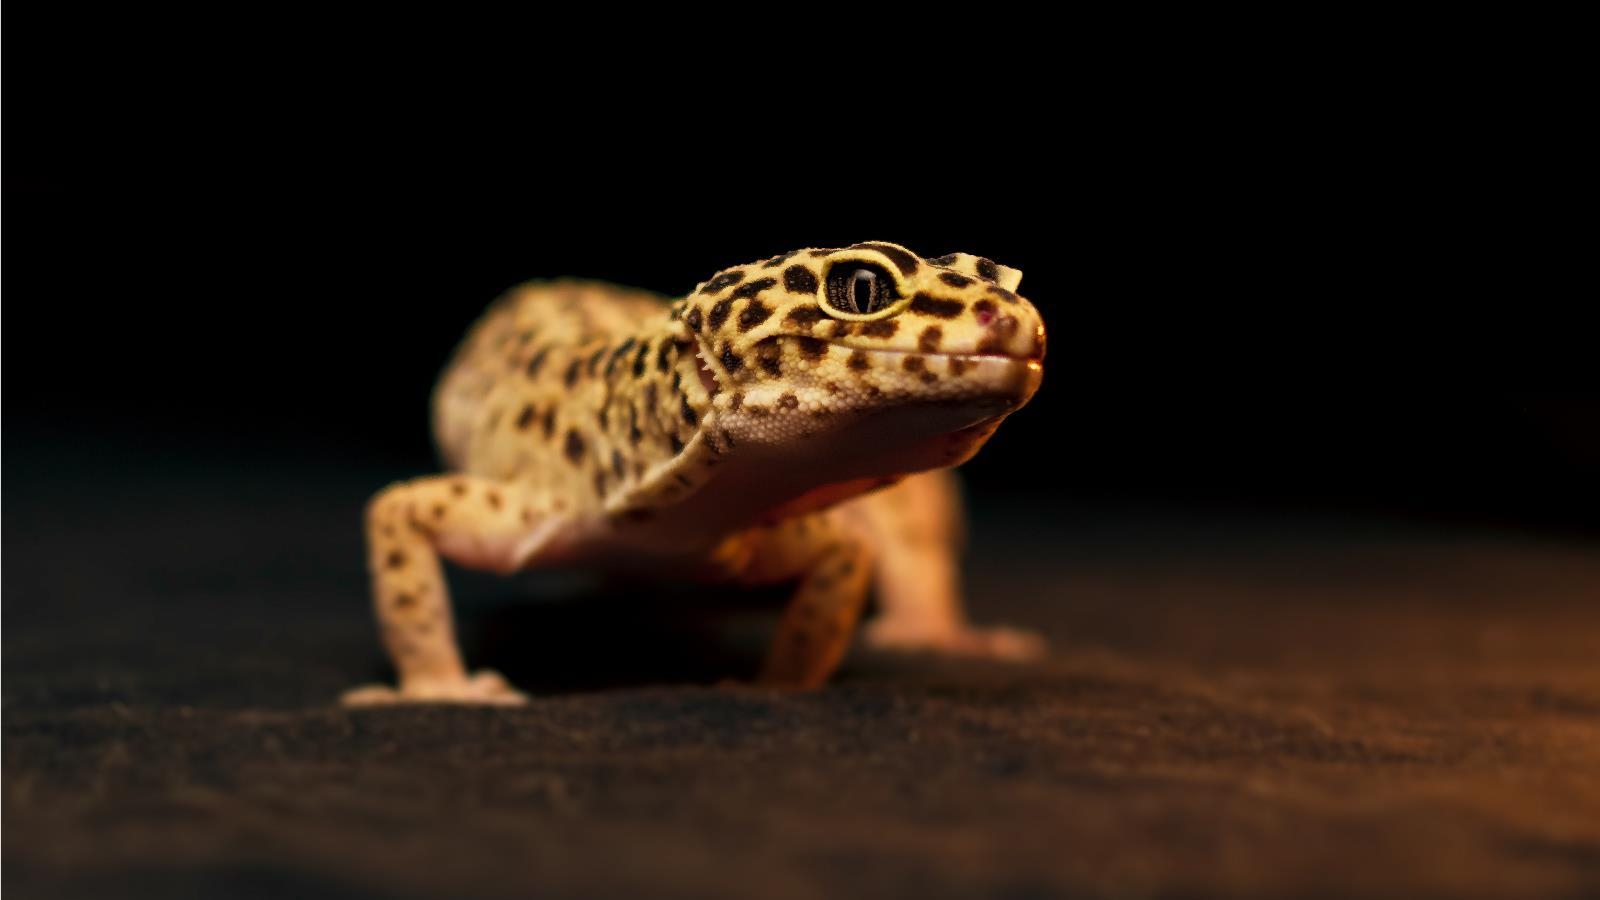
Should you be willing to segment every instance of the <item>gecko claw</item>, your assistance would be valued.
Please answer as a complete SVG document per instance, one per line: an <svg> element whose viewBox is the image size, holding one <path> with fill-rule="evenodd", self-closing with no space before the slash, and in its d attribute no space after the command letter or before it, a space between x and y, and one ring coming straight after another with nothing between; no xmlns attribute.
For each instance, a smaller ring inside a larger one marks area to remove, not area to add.
<svg viewBox="0 0 1600 900"><path fill-rule="evenodd" d="M345 692L341 698L341 706L352 707L430 703L443 703L505 706L524 705L529 701L528 696L512 687L500 674L491 670L480 670L469 677L448 680L416 679L406 683L398 689L383 685L368 685Z"/></svg>
<svg viewBox="0 0 1600 900"><path fill-rule="evenodd" d="M864 643L875 650L894 653L923 654L1025 663L1038 661L1047 655L1047 643L1043 637L1033 632L1003 626L987 627L962 626L951 628L931 629L919 623L906 623L890 619L882 619L868 624L863 630Z"/></svg>

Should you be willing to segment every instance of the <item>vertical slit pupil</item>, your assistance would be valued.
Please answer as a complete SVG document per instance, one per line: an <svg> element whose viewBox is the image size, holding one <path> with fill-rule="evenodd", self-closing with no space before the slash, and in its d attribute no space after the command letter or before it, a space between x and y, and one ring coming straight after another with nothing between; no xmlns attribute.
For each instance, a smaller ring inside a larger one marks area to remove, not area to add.
<svg viewBox="0 0 1600 900"><path fill-rule="evenodd" d="M879 266L866 262L856 262L852 264L841 264L830 268L824 279L825 291L823 302L827 308L849 315L868 315L890 306L897 301L896 283L893 276Z"/></svg>
<svg viewBox="0 0 1600 900"><path fill-rule="evenodd" d="M866 313L871 311L872 302L875 293L876 279L875 273L867 269L857 269L853 281L853 302L857 313Z"/></svg>

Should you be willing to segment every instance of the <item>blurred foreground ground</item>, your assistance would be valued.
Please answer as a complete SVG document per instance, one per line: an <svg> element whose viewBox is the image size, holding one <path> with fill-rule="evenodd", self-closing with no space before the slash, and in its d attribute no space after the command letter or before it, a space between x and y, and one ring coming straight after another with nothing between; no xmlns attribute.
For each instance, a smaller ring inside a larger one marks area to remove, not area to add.
<svg viewBox="0 0 1600 900"><path fill-rule="evenodd" d="M1600 894L1600 545L1581 539L1369 521L977 505L970 577L977 616L1042 629L1056 648L1050 663L1032 668L854 657L832 687L800 696L712 686L752 671L770 615L738 597L648 600L566 582L531 582L551 600L486 578L457 577L470 655L545 693L530 708L345 712L331 705L341 689L383 674L365 600L357 524L365 495L400 472L335 471L284 463L258 470L179 466L72 479L7 461L4 559L4 887L8 897L680 896L684 897L1203 896L1572 896Z"/></svg>

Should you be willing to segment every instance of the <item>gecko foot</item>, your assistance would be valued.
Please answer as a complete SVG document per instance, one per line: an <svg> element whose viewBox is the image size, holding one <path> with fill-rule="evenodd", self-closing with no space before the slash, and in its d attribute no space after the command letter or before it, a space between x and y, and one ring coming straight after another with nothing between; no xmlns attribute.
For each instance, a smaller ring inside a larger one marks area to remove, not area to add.
<svg viewBox="0 0 1600 900"><path fill-rule="evenodd" d="M427 680L417 679L406 683L398 689L383 685L369 685L345 692L341 698L341 704L348 707L372 706L398 704L441 703L497 705L524 705L529 701L527 695L510 686L500 674L491 670L480 670L469 677L447 680Z"/></svg>
<svg viewBox="0 0 1600 900"><path fill-rule="evenodd" d="M1046 655L1047 643L1040 635L1028 631L1001 626L989 627L960 626L931 628L924 623L880 619L867 624L862 630L866 645L876 650L899 653L923 653L957 657L991 659L1020 663L1037 661Z"/></svg>

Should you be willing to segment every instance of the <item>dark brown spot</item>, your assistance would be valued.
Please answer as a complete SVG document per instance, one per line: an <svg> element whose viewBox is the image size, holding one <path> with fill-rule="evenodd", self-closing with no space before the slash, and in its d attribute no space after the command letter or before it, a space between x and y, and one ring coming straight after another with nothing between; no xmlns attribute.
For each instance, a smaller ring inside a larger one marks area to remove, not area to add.
<svg viewBox="0 0 1600 900"><path fill-rule="evenodd" d="M698 423L698 417L688 400L687 396L681 396L680 415L684 422L692 427Z"/></svg>
<svg viewBox="0 0 1600 900"><path fill-rule="evenodd" d="M835 250L831 249L812 249L807 251L807 255L813 258L821 258L829 256Z"/></svg>
<svg viewBox="0 0 1600 900"><path fill-rule="evenodd" d="M939 350L942 340L942 329L938 326L927 326L920 335L918 339L918 349L925 353L933 353Z"/></svg>
<svg viewBox="0 0 1600 900"><path fill-rule="evenodd" d="M907 372L912 373L918 373L926 371L926 363L925 358L919 355L912 354L904 357L902 364L903 369Z"/></svg>
<svg viewBox="0 0 1600 900"><path fill-rule="evenodd" d="M729 297L734 298L753 298L763 291L776 285L777 281L773 278L763 278L746 284L735 290Z"/></svg>
<svg viewBox="0 0 1600 900"><path fill-rule="evenodd" d="M1005 301L1009 303L1017 303L1021 301L1018 295L1011 291L995 285L991 285L987 287L988 292L1000 297Z"/></svg>
<svg viewBox="0 0 1600 900"><path fill-rule="evenodd" d="M959 254L948 254L946 255L930 259L929 262L934 265L942 267L947 267L955 265L959 260Z"/></svg>
<svg viewBox="0 0 1600 900"><path fill-rule="evenodd" d="M570 463L577 465L581 464L585 450L585 442L583 436L575 429L569 429L566 436L564 452Z"/></svg>
<svg viewBox="0 0 1600 900"><path fill-rule="evenodd" d="M731 374L740 370L744 364L743 359L735 352L730 344L725 344L720 357L720 361L727 372Z"/></svg>
<svg viewBox="0 0 1600 900"><path fill-rule="evenodd" d="M465 495L468 489L465 483L458 481L453 481L450 486L450 491L453 497L461 497Z"/></svg>
<svg viewBox="0 0 1600 900"><path fill-rule="evenodd" d="M726 429L721 429L721 435L727 446L729 448L736 446L736 442L729 431Z"/></svg>
<svg viewBox="0 0 1600 900"><path fill-rule="evenodd" d="M536 411L532 404L525 404L522 409L515 423L518 430L527 430L535 419L536 415Z"/></svg>
<svg viewBox="0 0 1600 900"><path fill-rule="evenodd" d="M765 262L762 267L764 269L776 268L798 254L799 251L791 251L769 259Z"/></svg>
<svg viewBox="0 0 1600 900"><path fill-rule="evenodd" d="M546 410L541 419L541 426L545 438L549 439L553 437L555 429L555 409L553 405L552 407Z"/></svg>
<svg viewBox="0 0 1600 900"><path fill-rule="evenodd" d="M671 383L671 388L673 392L677 392L681 389L682 375L682 371L674 371ZM699 362L697 354L696 362Z"/></svg>
<svg viewBox="0 0 1600 900"><path fill-rule="evenodd" d="M603 499L606 496L607 488L606 472L602 471L595 471L593 482L596 494Z"/></svg>
<svg viewBox="0 0 1600 900"><path fill-rule="evenodd" d="M786 315L786 321L791 324L808 329L825 316L819 306L811 305L795 307Z"/></svg>
<svg viewBox="0 0 1600 900"><path fill-rule="evenodd" d="M792 265L784 271L784 285L786 290L792 293L810 296L814 296L819 288L819 281L816 275L808 268L802 265Z"/></svg>
<svg viewBox="0 0 1600 900"><path fill-rule="evenodd" d="M865 243L855 245L850 249L870 249L875 250L887 257L897 266L904 275L909 275L918 270L919 262L915 256L900 248L892 245L880 243Z"/></svg>
<svg viewBox="0 0 1600 900"><path fill-rule="evenodd" d="M395 607L403 610L413 608L417 603L417 599L411 594L402 592L395 595L393 603Z"/></svg>
<svg viewBox="0 0 1600 900"><path fill-rule="evenodd" d="M771 377L776 378L782 375L781 361L781 349L776 342L764 342L757 348L756 359L758 366Z"/></svg>
<svg viewBox="0 0 1600 900"><path fill-rule="evenodd" d="M392 550L387 555L385 561L386 568L393 570L403 567L407 558L405 554L399 550Z"/></svg>
<svg viewBox="0 0 1600 900"><path fill-rule="evenodd" d="M870 362L866 352L859 350L854 350L847 360L847 365L850 369L858 372L865 371L870 368Z"/></svg>
<svg viewBox="0 0 1600 900"><path fill-rule="evenodd" d="M616 372L619 362L634 350L634 344L639 343L633 338L629 338L612 351L610 359L605 359L605 378L611 378L611 373Z"/></svg>
<svg viewBox="0 0 1600 900"><path fill-rule="evenodd" d="M607 354L607 348L601 347L594 351L589 358L587 365L587 372L590 377L597 377L600 365L604 360Z"/></svg>
<svg viewBox="0 0 1600 900"><path fill-rule="evenodd" d="M960 274L953 272L945 272L940 274L940 280L946 284L955 287L965 287L972 284L972 279Z"/></svg>
<svg viewBox="0 0 1600 900"><path fill-rule="evenodd" d="M566 387L570 388L574 387L579 377L581 366L581 360L573 360L566 371L564 377L564 382Z"/></svg>
<svg viewBox="0 0 1600 900"><path fill-rule="evenodd" d="M979 257L976 261L976 269L978 276L987 281L993 282L997 282L999 277L999 272L996 264L992 261L986 258Z"/></svg>
<svg viewBox="0 0 1600 900"><path fill-rule="evenodd" d="M701 330L702 322L702 317L699 307L694 307L688 313L684 320L693 331L698 332Z"/></svg>
<svg viewBox="0 0 1600 900"><path fill-rule="evenodd" d="M732 298L724 298L713 305L707 318L707 323L710 329L714 331L720 329L726 321L731 311L732 303Z"/></svg>
<svg viewBox="0 0 1600 900"><path fill-rule="evenodd" d="M827 392L831 395L837 396L843 392L843 390L836 382L830 381L824 381L823 386Z"/></svg>
<svg viewBox="0 0 1600 900"><path fill-rule="evenodd" d="M718 275L709 281L702 290L702 294L714 294L726 288L743 280L745 274L743 270L736 269Z"/></svg>
<svg viewBox="0 0 1600 900"><path fill-rule="evenodd" d="M973 314L979 325L988 325L999 310L993 300L983 299L975 302L972 306Z"/></svg>
<svg viewBox="0 0 1600 900"><path fill-rule="evenodd" d="M878 319L860 325L860 333L864 336L883 339L891 337L898 331L898 319Z"/></svg>
<svg viewBox="0 0 1600 900"><path fill-rule="evenodd" d="M946 319L953 318L959 315L965 307L961 301L943 298L936 298L924 293L919 293L913 299L909 308L912 312L929 316Z"/></svg>
<svg viewBox="0 0 1600 900"><path fill-rule="evenodd" d="M664 339L659 346L656 357L656 367L659 372L664 373L668 370L675 347L672 341Z"/></svg>
<svg viewBox="0 0 1600 900"><path fill-rule="evenodd" d="M631 444L638 445L642 439L642 432L638 425L638 409L630 405L629 410L629 438Z"/></svg>
<svg viewBox="0 0 1600 900"><path fill-rule="evenodd" d="M799 351L802 356L809 359L817 359L826 354L828 345L826 341L816 338L801 336L796 339Z"/></svg>
<svg viewBox="0 0 1600 900"><path fill-rule="evenodd" d="M598 425L602 432L609 429L609 411L607 407L601 407L597 412L596 417Z"/></svg>
<svg viewBox="0 0 1600 900"><path fill-rule="evenodd" d="M534 513L531 508L524 506L520 511L520 518L523 525L528 526L532 524L534 520Z"/></svg>
<svg viewBox="0 0 1600 900"><path fill-rule="evenodd" d="M772 314L771 309L757 299L750 301L742 311L738 319L737 325L739 332L746 332L766 321Z"/></svg>
<svg viewBox="0 0 1600 900"><path fill-rule="evenodd" d="M608 377L612 374L621 359L629 353L637 342L633 337L627 339L612 352L606 364L606 372Z"/></svg>
<svg viewBox="0 0 1600 900"><path fill-rule="evenodd" d="M956 376L963 374L969 363L959 358L953 357L949 359L948 366L949 374Z"/></svg>
<svg viewBox="0 0 1600 900"><path fill-rule="evenodd" d="M613 449L612 460L611 459L613 473L618 480L622 479L624 475L624 468L625 462L620 450Z"/></svg>
<svg viewBox="0 0 1600 900"><path fill-rule="evenodd" d="M647 341L640 346L633 364L632 371L633 377L637 379L644 375L647 367L647 360L649 353L649 345Z"/></svg>
<svg viewBox="0 0 1600 900"><path fill-rule="evenodd" d="M789 410L797 409L799 403L797 396L792 393L785 393L778 400L777 405L780 409Z"/></svg>
<svg viewBox="0 0 1600 900"><path fill-rule="evenodd" d="M647 410L655 410L658 405L658 386L655 381L647 382L644 393L644 400Z"/></svg>
<svg viewBox="0 0 1600 900"><path fill-rule="evenodd" d="M532 378L537 377L545 362L548 356L550 348L544 347L535 352L529 359L525 369L527 377Z"/></svg>
<svg viewBox="0 0 1600 900"><path fill-rule="evenodd" d="M674 433L668 435L670 449L674 455L681 453L685 446L684 442Z"/></svg>
<svg viewBox="0 0 1600 900"><path fill-rule="evenodd" d="M486 500L491 510L498 511L502 508L503 502L502 496L496 489L489 489L486 493Z"/></svg>
<svg viewBox="0 0 1600 900"><path fill-rule="evenodd" d="M442 504L436 504L431 511L435 520L443 520L446 514L447 510L446 506Z"/></svg>

